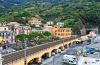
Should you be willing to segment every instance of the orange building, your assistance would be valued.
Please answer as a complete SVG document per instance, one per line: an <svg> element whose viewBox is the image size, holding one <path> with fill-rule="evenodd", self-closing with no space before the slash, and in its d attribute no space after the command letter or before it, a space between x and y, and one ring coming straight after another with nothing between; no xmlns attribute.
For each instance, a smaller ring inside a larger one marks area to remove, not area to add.
<svg viewBox="0 0 100 65"><path fill-rule="evenodd" d="M70 29L72 28L62 28L58 25L53 26L55 27L49 29L49 31L50 31L52 35L57 36L59 36L61 38L67 38L71 37L72 30Z"/></svg>

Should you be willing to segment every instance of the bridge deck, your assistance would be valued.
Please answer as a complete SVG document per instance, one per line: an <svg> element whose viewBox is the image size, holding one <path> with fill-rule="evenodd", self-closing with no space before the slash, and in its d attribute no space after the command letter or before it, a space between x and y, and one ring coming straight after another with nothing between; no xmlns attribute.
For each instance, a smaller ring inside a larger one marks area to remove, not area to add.
<svg viewBox="0 0 100 65"><path fill-rule="evenodd" d="M31 48L30 48L26 50L27 54L27 56L38 52L51 47L54 46L58 45L59 44L63 43L63 41L62 40L58 40L58 41L55 42L55 41L51 43L46 44L42 44L42 45ZM24 58L24 50L23 50L10 54L3 56L4 59L3 64L4 65L17 60L23 58ZM64 38L64 42L65 42L75 39L75 37L72 37L71 38L65 39ZM76 38L80 38L78 37L76 37Z"/></svg>

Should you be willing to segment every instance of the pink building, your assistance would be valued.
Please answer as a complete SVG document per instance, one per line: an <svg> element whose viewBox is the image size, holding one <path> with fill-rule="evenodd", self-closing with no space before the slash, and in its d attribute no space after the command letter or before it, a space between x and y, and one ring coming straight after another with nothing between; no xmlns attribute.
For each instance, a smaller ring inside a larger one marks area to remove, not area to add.
<svg viewBox="0 0 100 65"><path fill-rule="evenodd" d="M17 28L17 32L15 33L20 34L27 34L31 31L31 27L27 26L21 26Z"/></svg>
<svg viewBox="0 0 100 65"><path fill-rule="evenodd" d="M6 25L10 26L10 29L16 34L14 35L23 34L28 34L30 32L31 28L32 27L26 26L20 26L20 24L16 22L11 22Z"/></svg>
<svg viewBox="0 0 100 65"><path fill-rule="evenodd" d="M54 22L53 21L49 21L45 24L50 25L54 25Z"/></svg>
<svg viewBox="0 0 100 65"><path fill-rule="evenodd" d="M0 31L0 35L1 35L3 39L2 40L2 44L6 43L4 42L15 43L15 36L13 32L11 31Z"/></svg>

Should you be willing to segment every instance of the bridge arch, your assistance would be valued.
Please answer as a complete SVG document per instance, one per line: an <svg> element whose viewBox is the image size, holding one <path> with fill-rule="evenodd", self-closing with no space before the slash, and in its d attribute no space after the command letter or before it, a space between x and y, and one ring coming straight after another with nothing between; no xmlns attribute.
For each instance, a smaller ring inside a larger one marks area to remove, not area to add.
<svg viewBox="0 0 100 65"><path fill-rule="evenodd" d="M44 60L50 57L51 55L51 53L47 52L45 53L41 56L42 61L43 60Z"/></svg>
<svg viewBox="0 0 100 65"><path fill-rule="evenodd" d="M64 48L68 48L68 45L66 44L65 43Z"/></svg>
<svg viewBox="0 0 100 65"><path fill-rule="evenodd" d="M71 45L71 41L68 45L69 45L70 48L72 44Z"/></svg>
<svg viewBox="0 0 100 65"><path fill-rule="evenodd" d="M65 47L61 46L57 49L61 49L63 51L65 49L63 48Z"/></svg>
<svg viewBox="0 0 100 65"><path fill-rule="evenodd" d="M38 64L39 63L38 59L39 61L39 58L34 58L28 62L28 65L34 64Z"/></svg>
<svg viewBox="0 0 100 65"><path fill-rule="evenodd" d="M53 49L51 52L51 54L52 56L58 53L58 49Z"/></svg>

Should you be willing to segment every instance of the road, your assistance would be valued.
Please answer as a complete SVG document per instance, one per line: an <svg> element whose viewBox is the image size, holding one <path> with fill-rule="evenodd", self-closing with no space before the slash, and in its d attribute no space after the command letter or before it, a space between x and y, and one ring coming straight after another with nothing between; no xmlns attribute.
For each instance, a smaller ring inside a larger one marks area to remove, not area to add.
<svg viewBox="0 0 100 65"><path fill-rule="evenodd" d="M81 48L87 44L87 42L84 42L84 44L75 45L63 51L61 52L63 53L56 54L56 55L49 58L43 61L42 60L42 65L62 65L62 58L64 54L74 55L75 53L78 49L83 49Z"/></svg>

